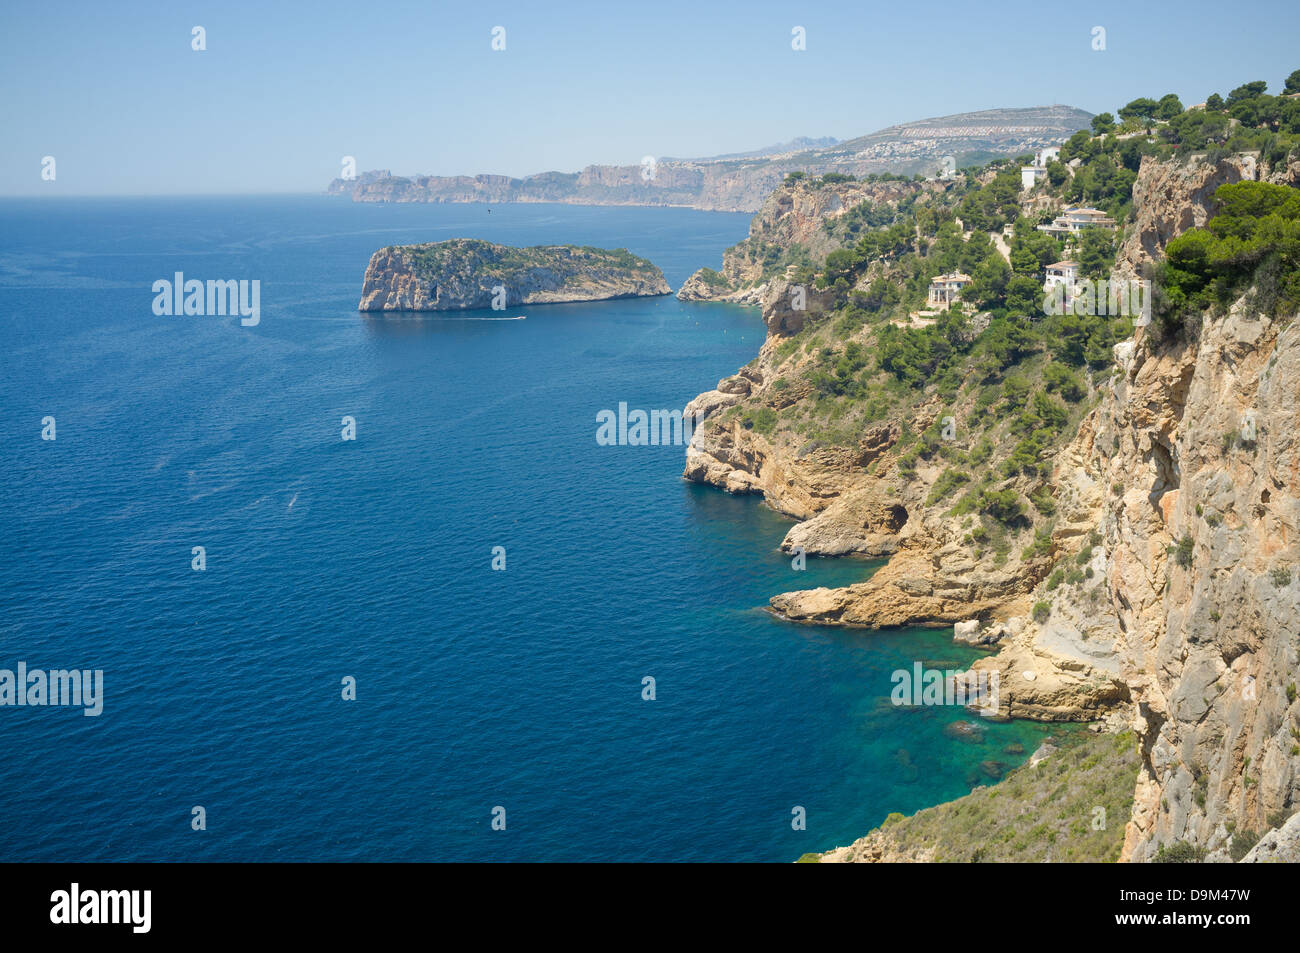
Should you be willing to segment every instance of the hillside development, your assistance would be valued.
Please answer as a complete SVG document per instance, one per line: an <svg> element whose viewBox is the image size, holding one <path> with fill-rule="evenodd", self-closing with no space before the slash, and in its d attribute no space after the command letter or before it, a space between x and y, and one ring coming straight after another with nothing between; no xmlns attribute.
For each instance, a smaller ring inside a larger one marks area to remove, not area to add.
<svg viewBox="0 0 1300 953"><path fill-rule="evenodd" d="M758 358L687 406L703 419L689 448L685 477L738 493L761 493L770 506L797 519L781 546L811 555L888 557L888 562L864 584L776 594L770 611L791 621L864 627L962 624L963 638L994 650L975 669L1000 674L1003 714L1047 721L1085 721L1135 734L1138 765L1120 858L1144 861L1178 855L1238 860L1242 832L1279 829L1300 805L1300 708L1294 688L1300 636L1300 450L1295 392L1300 386L1300 192L1300 75L1299 70L1276 97L1259 81L1187 110L1174 96L1133 101L1048 149L938 176L790 174L756 213L748 238L683 284L681 298L758 304L769 332Z"/></svg>

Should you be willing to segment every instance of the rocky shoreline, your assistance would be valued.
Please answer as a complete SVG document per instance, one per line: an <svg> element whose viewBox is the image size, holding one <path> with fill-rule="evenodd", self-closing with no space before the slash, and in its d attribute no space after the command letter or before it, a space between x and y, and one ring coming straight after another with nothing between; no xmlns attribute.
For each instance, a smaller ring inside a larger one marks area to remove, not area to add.
<svg viewBox="0 0 1300 953"><path fill-rule="evenodd" d="M869 580L846 588L790 591L771 597L768 611L791 622L860 627L955 625L958 640L994 651L972 668L1000 675L1002 714L1048 722L1097 722L1107 731L1133 730L1142 755L1121 860L1153 860L1161 843L1189 841L1225 857L1236 826L1266 831L1300 792L1295 755L1300 722L1294 689L1295 639L1280 637L1300 614L1300 580L1281 586L1281 567L1300 562L1300 420L1293 396L1300 387L1300 330L1256 311L1248 294L1225 315L1208 317L1198 341L1169 343L1149 337L1145 328L1114 347L1116 367L1072 437L1052 458L1050 484L1056 515L1040 544L990 560L972 540L969 521L930 501L940 470L919 464L913 473L900 467L899 427L884 422L864 428L854 444L800 442L770 423L771 416L805 398L794 373L803 357L786 342L829 307L811 287L804 308L793 309L790 277L767 274L751 252L768 241L811 246L862 194L861 182L806 193L798 182L769 198L755 217L749 241L729 251L720 271L698 271L680 292L682 298L758 304L769 333L757 359L687 405L702 418L689 447L683 478L735 493L759 493L770 507L797 520L780 545L785 552L889 559ZM1188 164L1144 159L1133 189L1135 212L1116 261L1121 275L1142 276L1174 235L1206 221L1218 185L1265 177L1252 155ZM1224 435L1239 432L1247 412L1270 423L1246 454ZM889 183L872 194L876 202L897 201L929 185ZM937 399L909 422L914 434L934 425L944 407ZM1268 172L1269 182L1300 185L1300 166L1293 162ZM1047 584L1057 565L1077 567L1078 583Z"/></svg>

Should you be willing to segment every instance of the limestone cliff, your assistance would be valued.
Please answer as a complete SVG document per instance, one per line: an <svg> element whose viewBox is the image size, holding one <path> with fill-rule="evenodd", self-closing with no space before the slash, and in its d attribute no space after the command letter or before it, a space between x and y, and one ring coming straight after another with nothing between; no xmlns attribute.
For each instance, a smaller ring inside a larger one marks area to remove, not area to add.
<svg viewBox="0 0 1300 953"><path fill-rule="evenodd" d="M432 311L489 308L498 305L591 301L672 293L661 271L647 260L626 252L566 245L513 248L477 240L459 239L429 244L387 247L373 253L365 274L359 311Z"/></svg>
<svg viewBox="0 0 1300 953"><path fill-rule="evenodd" d="M1133 728L1141 761L1121 859L1143 861L1178 846L1207 859L1240 859L1261 832L1273 830L1256 851L1261 859L1294 859L1297 823L1286 819L1300 807L1300 457L1300 326L1292 313L1267 314L1253 288L1224 311L1200 315L1197 334L1153 336L1146 327L1115 346L1113 369L1090 380L1091 397L1071 439L1048 457L1049 480L1015 477L1009 485L1020 496L1045 501L1050 520L1030 511L1034 544L989 556L968 516L941 499L941 469L921 461L905 467L900 434L930 429L944 413L961 421L972 408L932 397L888 418L867 414L846 424L852 439L808 440L792 428L790 408L813 400L804 370L832 343L877 340L846 325L832 338L793 339L804 326L823 327L842 302L816 300L792 313L786 276L768 276L759 296L769 335L757 359L691 405L707 419L691 440L684 476L738 493L761 493L770 506L799 520L781 545L811 554L889 557L869 581L851 587L782 593L771 600L771 610L795 622L862 626L957 623L960 638L998 650L974 667L999 672L1003 713L1049 721L1103 720L1111 729ZM1252 178L1300 186L1296 159L1269 167L1250 154L1205 160L1144 160L1133 188L1133 218L1118 244L1115 277L1147 275L1173 237L1208 220L1215 188ZM796 188L770 198L753 229L795 244L817 230L808 224L837 214L802 200ZM764 277L734 249L710 288L697 296L724 298ZM876 847L843 853L843 859L882 859Z"/></svg>
<svg viewBox="0 0 1300 953"><path fill-rule="evenodd" d="M1296 701L1300 607L1300 536L1300 443L1296 436L1300 418L1300 325L1259 314L1244 298L1227 315L1206 319L1199 341L1164 345L1140 339L1122 365L1112 397L1098 409L1092 430L1082 436L1083 471L1111 491L1101 509L1109 608L1114 612L1116 650L1136 706L1135 721L1143 758L1126 855L1148 860L1161 845L1179 841L1226 851L1230 830L1265 830L1271 818L1300 804L1296 739L1300 737L1300 705Z"/></svg>

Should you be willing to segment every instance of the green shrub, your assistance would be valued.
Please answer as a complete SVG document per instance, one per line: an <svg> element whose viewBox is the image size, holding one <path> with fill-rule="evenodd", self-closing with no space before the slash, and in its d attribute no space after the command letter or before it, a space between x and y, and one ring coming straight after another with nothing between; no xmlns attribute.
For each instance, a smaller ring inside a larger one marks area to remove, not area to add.
<svg viewBox="0 0 1300 953"><path fill-rule="evenodd" d="M1237 831L1232 834L1229 849L1229 853L1234 862L1239 861L1258 843L1261 835L1253 831Z"/></svg>
<svg viewBox="0 0 1300 953"><path fill-rule="evenodd" d="M1038 488L1029 495L1030 501L1041 514L1049 517L1055 514L1057 508L1054 500L1048 487L1044 486Z"/></svg>
<svg viewBox="0 0 1300 953"><path fill-rule="evenodd" d="M1300 189L1263 182L1246 181L1220 186L1215 193L1216 211L1203 228L1194 228L1171 240L1166 249L1166 259L1157 270L1156 281L1161 293L1157 298L1158 328L1167 337L1186 326L1183 319L1214 306L1225 307L1253 282L1267 292L1260 308L1271 313L1279 309L1294 311L1300 304Z"/></svg>
<svg viewBox="0 0 1300 953"><path fill-rule="evenodd" d="M1024 506L1015 490L1011 489L996 491L986 491L981 495L980 506L981 510L987 513L999 522L1005 525L1011 525L1020 521L1024 515Z"/></svg>
<svg viewBox="0 0 1300 953"><path fill-rule="evenodd" d="M925 501L930 506L947 495L958 486L971 480L969 474L962 471L950 468L943 472L932 487Z"/></svg>
<svg viewBox="0 0 1300 953"><path fill-rule="evenodd" d="M743 418L743 424L748 429L752 429L761 434L768 435L774 430L778 419L775 411L767 407L760 407L746 414Z"/></svg>
<svg viewBox="0 0 1300 953"><path fill-rule="evenodd" d="M1154 863L1198 863L1202 862L1207 852L1205 848L1196 846L1184 841L1180 841L1170 845L1161 845L1153 859Z"/></svg>
<svg viewBox="0 0 1300 953"><path fill-rule="evenodd" d="M1033 543L1024 550L1024 558L1029 559L1048 556L1052 553L1052 539L1050 531L1036 530Z"/></svg>

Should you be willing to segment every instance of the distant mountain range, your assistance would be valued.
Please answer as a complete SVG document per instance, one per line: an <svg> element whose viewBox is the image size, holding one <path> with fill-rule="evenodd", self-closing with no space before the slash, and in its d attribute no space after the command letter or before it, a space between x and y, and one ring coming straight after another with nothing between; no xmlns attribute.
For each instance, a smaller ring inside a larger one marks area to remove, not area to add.
<svg viewBox="0 0 1300 953"><path fill-rule="evenodd" d="M988 110L920 120L891 127L848 141L800 138L761 150L699 159L664 158L633 165L591 165L575 173L545 172L520 178L499 175L393 176L389 170L372 170L349 180L335 179L326 191L364 202L549 202L592 205L682 206L707 210L753 212L789 172L802 171L817 175L831 172L861 176L873 173L933 175L949 161L957 168L982 163L996 157L1025 154L1061 142L1080 129L1088 128L1092 114L1070 106L1052 106Z"/></svg>
<svg viewBox="0 0 1300 953"><path fill-rule="evenodd" d="M744 158L765 157L824 148L839 144L842 141L834 137L797 137L791 141L744 152L724 154L700 159L678 159L674 157L666 157L661 161L686 161L709 162Z"/></svg>

